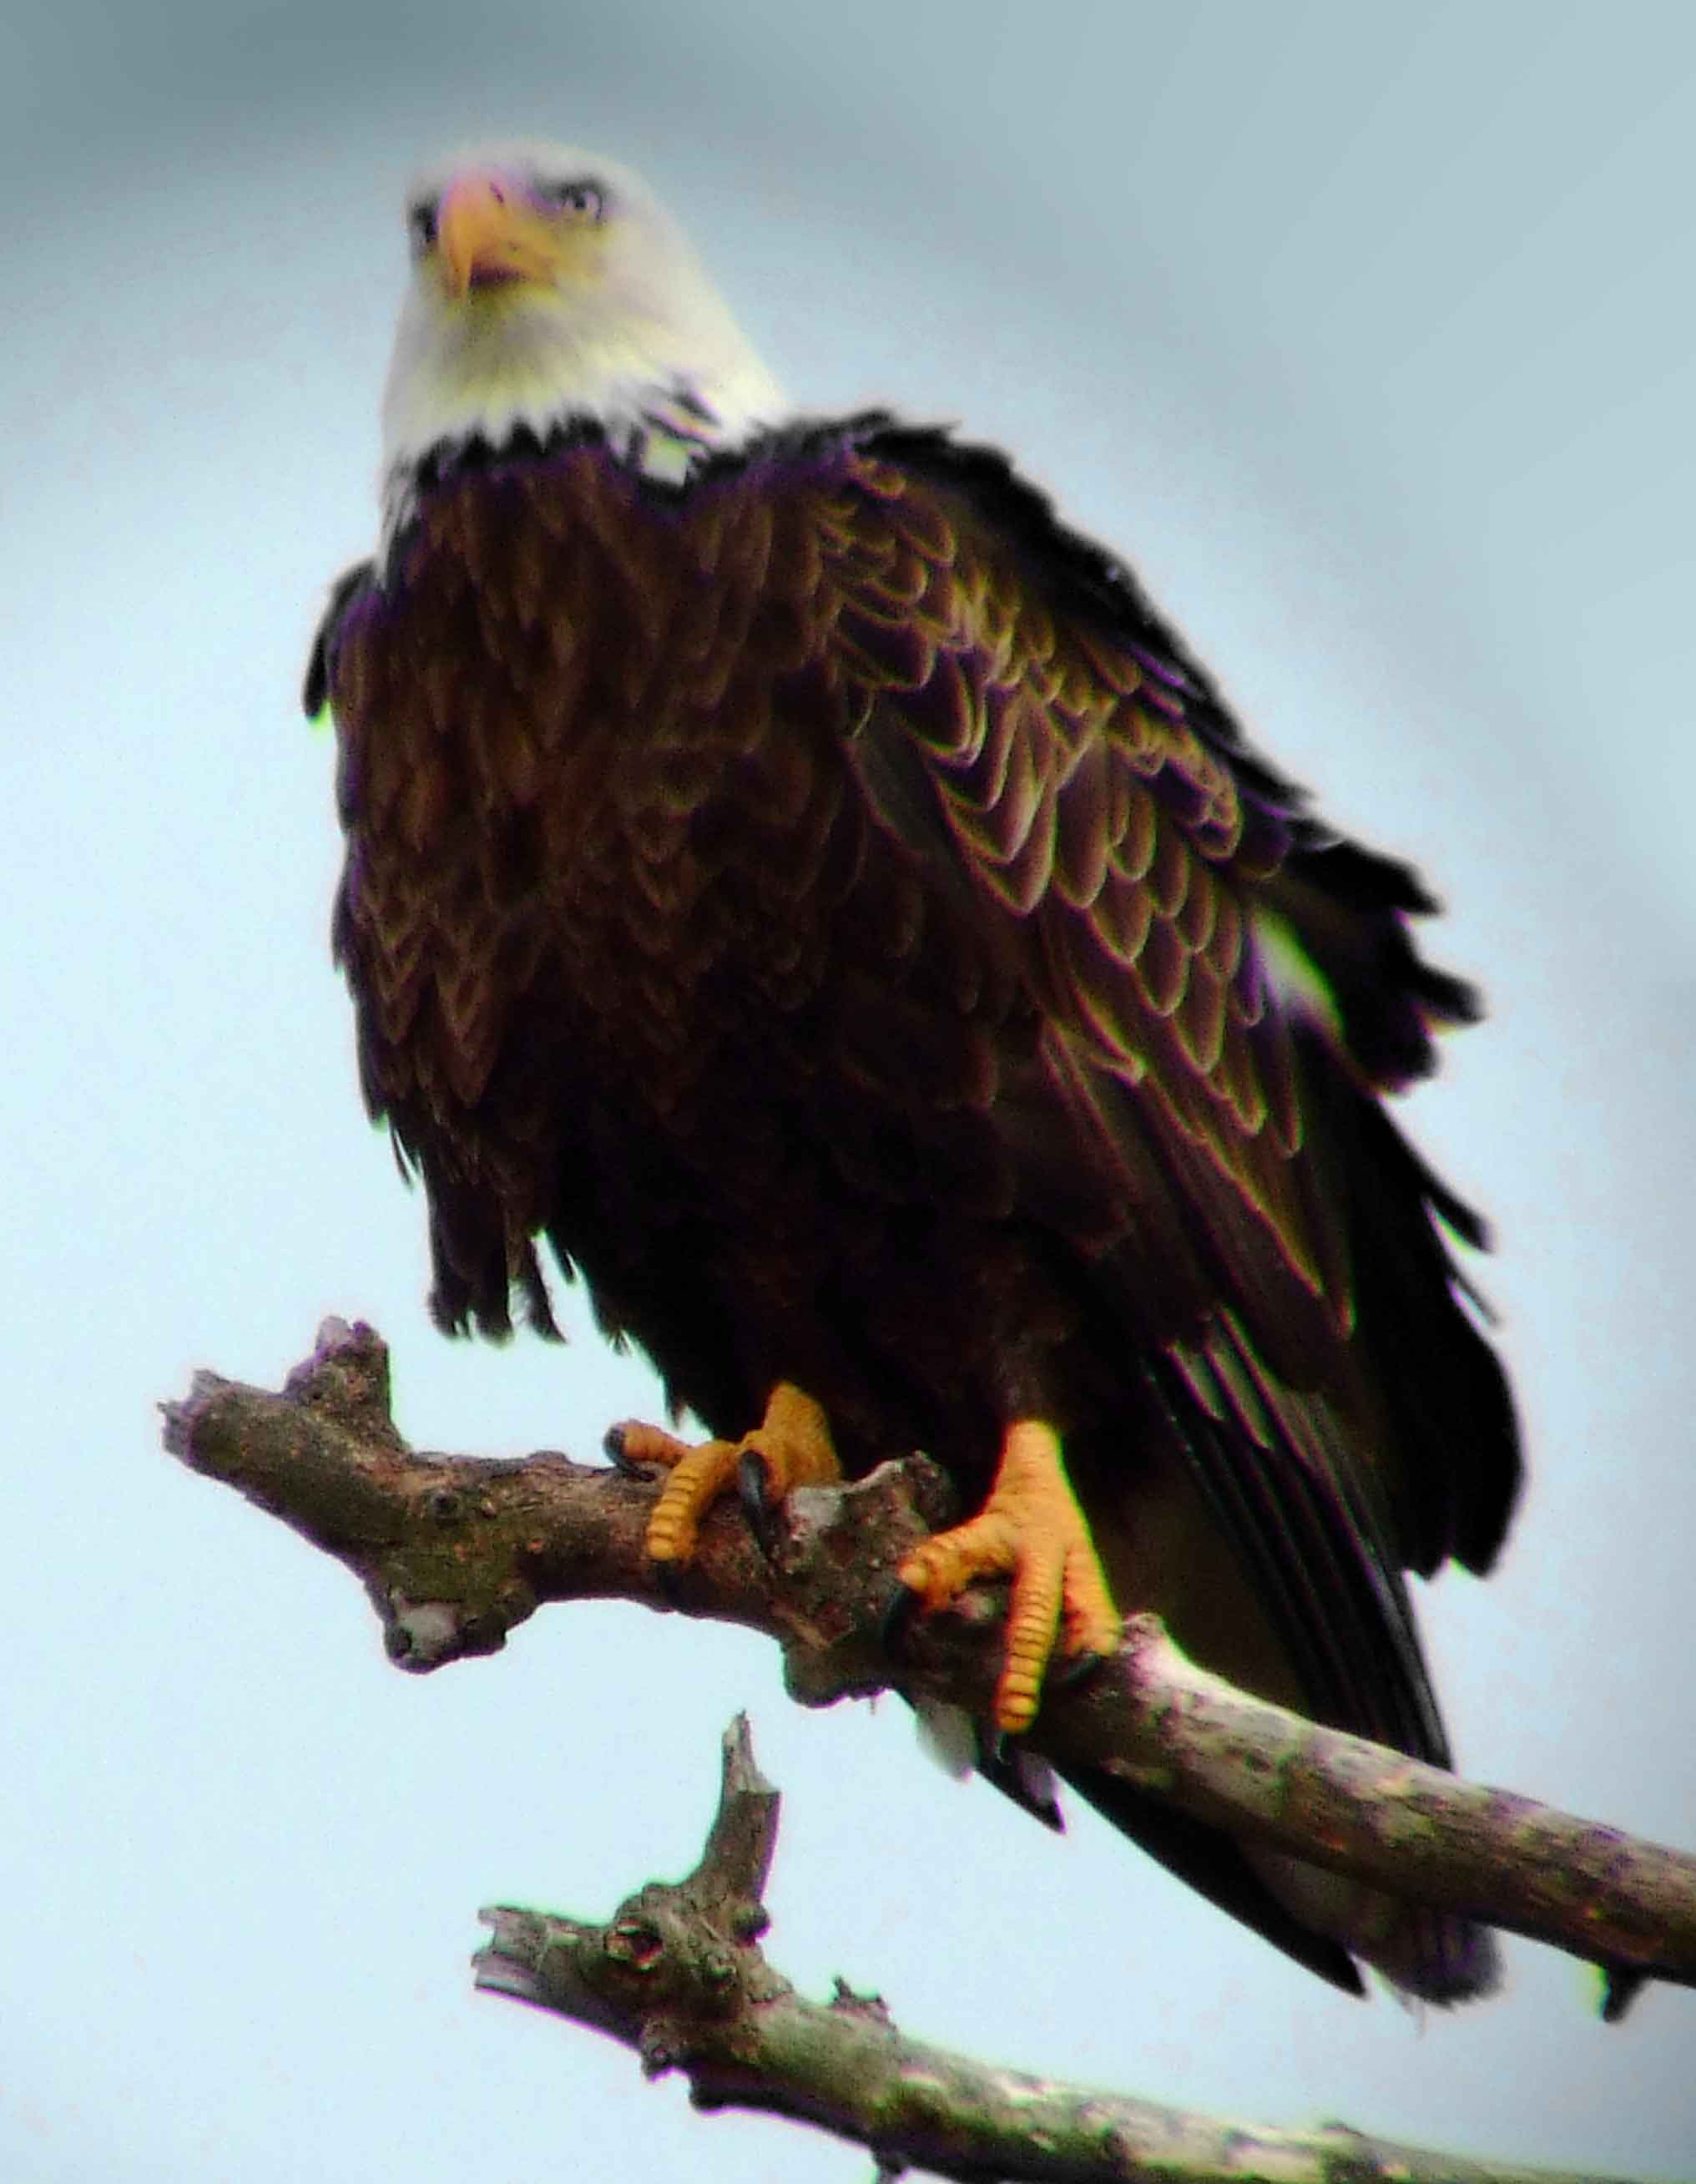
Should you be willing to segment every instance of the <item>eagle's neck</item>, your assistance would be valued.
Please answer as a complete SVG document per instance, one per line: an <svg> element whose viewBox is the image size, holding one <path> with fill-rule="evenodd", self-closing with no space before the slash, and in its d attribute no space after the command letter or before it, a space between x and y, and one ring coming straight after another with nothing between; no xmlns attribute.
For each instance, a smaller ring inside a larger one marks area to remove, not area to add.
<svg viewBox="0 0 1696 2184"><path fill-rule="evenodd" d="M412 513L421 479L450 466L457 453L584 436L601 439L620 462L659 482L681 485L702 460L735 451L792 415L792 407L715 293L678 276L682 302L671 317L622 299L565 302L544 292L485 300L474 312L444 311L427 284L416 284L402 321L384 402L384 539L391 543Z"/></svg>
<svg viewBox="0 0 1696 2184"><path fill-rule="evenodd" d="M598 439L621 465L658 483L681 486L703 461L715 455L734 454L781 421L783 408L776 402L758 404L708 392L687 376L676 375L666 381L633 382L618 390L616 398L595 404L564 404L551 412L525 406L490 415L475 415L462 426L391 460L382 482L382 559L415 511L420 488L474 454L484 456L580 436Z"/></svg>

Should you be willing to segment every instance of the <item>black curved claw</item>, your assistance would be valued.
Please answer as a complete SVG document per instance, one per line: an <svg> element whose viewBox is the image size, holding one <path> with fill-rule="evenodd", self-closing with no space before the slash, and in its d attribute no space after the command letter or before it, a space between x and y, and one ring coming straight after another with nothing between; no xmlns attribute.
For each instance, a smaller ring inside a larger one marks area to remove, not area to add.
<svg viewBox="0 0 1696 2184"><path fill-rule="evenodd" d="M1604 1996L1601 2014L1604 2023L1616 2024L1622 2021L1636 1997L1651 1975L1640 1969L1605 1962L1600 1967L1603 1978Z"/></svg>
<svg viewBox="0 0 1696 2184"><path fill-rule="evenodd" d="M684 1566L681 1562L669 1558L650 1558L659 1589L670 1605L676 1607L681 1605L683 1597L682 1577Z"/></svg>
<svg viewBox="0 0 1696 2184"><path fill-rule="evenodd" d="M1092 1651L1087 1651L1050 1665L1046 1681L1057 1694L1069 1694L1086 1687L1115 1656Z"/></svg>
<svg viewBox="0 0 1696 2184"><path fill-rule="evenodd" d="M769 1563L775 1557L780 1543L779 1502L771 1495L770 1478L763 1457L752 1448L743 1452L737 1465L737 1491L748 1523L764 1557Z"/></svg>
<svg viewBox="0 0 1696 2184"><path fill-rule="evenodd" d="M603 1451L618 1471L628 1477L642 1478L648 1476L646 1468L637 1463L626 1454L626 1424L618 1423L609 1427L603 1437Z"/></svg>
<svg viewBox="0 0 1696 2184"><path fill-rule="evenodd" d="M1023 1750L1015 1739L985 1723L976 1724L978 1773L1030 1814L1056 1832L1064 1832L1065 1820L1054 1791L1052 1772L1046 1761Z"/></svg>
<svg viewBox="0 0 1696 2184"><path fill-rule="evenodd" d="M900 1581L896 1582L880 1621L880 1637L884 1651L898 1662L905 1660L908 1634L921 1607L922 1595Z"/></svg>

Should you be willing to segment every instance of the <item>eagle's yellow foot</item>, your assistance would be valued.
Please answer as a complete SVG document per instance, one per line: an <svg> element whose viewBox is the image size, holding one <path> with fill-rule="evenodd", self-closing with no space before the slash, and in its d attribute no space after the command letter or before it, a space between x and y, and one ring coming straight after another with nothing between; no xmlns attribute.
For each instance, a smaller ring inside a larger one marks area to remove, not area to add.
<svg viewBox="0 0 1696 2184"><path fill-rule="evenodd" d="M1010 1574L1012 1581L1003 1667L994 1702L997 1724L1009 1735L1026 1730L1037 1712L1043 1677L1059 1635L1066 1656L1111 1656L1119 1646L1122 1628L1092 1539L1065 1470L1059 1435L1043 1420L1024 1420L1008 1428L991 1496L976 1518L924 1542L904 1559L898 1576L926 1612L948 1605L976 1577Z"/></svg>
<svg viewBox="0 0 1696 2184"><path fill-rule="evenodd" d="M781 1382L772 1390L761 1425L738 1441L709 1440L692 1446L659 1428L631 1421L608 1435L608 1448L621 1467L662 1466L670 1472L648 1522L646 1542L649 1556L661 1563L679 1564L691 1558L698 1543L700 1524L713 1503L731 1487L740 1488L763 1546L770 1546L766 1528L772 1507L798 1485L837 1483L842 1476L825 1414L818 1404L790 1383Z"/></svg>

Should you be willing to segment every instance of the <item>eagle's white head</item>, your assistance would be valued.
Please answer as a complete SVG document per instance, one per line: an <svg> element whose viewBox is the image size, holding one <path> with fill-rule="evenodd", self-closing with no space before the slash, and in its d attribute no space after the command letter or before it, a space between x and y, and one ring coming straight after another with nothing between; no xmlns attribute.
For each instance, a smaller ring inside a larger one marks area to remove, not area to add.
<svg viewBox="0 0 1696 2184"><path fill-rule="evenodd" d="M384 499L390 532L409 501L419 465L430 454L479 440L498 448L525 427L540 436L577 419L601 425L622 455L656 476L681 478L698 454L736 444L792 413L785 396L753 351L678 227L638 176L616 163L570 147L514 142L455 154L417 178L406 201L413 265L383 399Z"/></svg>

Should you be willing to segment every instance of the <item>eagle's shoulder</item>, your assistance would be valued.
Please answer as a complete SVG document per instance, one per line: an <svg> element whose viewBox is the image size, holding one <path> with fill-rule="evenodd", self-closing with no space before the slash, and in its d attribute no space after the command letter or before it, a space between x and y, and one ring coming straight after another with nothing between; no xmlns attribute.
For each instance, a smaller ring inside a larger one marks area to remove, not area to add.
<svg viewBox="0 0 1696 2184"><path fill-rule="evenodd" d="M349 610L374 589L377 581L376 564L369 559L348 569L334 582L311 644L302 694L303 708L309 719L317 721L331 700L336 643Z"/></svg>

